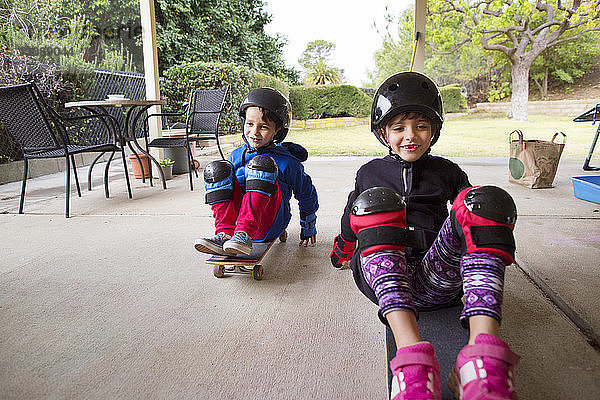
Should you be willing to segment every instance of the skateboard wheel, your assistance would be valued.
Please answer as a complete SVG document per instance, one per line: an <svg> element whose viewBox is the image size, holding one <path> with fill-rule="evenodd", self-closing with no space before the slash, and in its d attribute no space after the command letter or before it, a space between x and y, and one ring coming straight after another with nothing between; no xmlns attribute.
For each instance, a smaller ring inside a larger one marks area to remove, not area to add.
<svg viewBox="0 0 600 400"><path fill-rule="evenodd" d="M286 242L288 236L287 231L285 231L279 235L279 238L280 242Z"/></svg>
<svg viewBox="0 0 600 400"><path fill-rule="evenodd" d="M224 266L222 265L214 265L213 270L213 275L218 278L222 278L224 275Z"/></svg>
<svg viewBox="0 0 600 400"><path fill-rule="evenodd" d="M256 280L261 280L263 275L263 266L261 265L255 265L252 270L252 277Z"/></svg>

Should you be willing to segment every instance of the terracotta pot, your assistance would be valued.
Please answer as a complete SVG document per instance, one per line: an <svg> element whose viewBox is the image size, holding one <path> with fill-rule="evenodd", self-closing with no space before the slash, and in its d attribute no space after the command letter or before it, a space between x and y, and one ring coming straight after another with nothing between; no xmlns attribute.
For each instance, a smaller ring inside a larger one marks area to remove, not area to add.
<svg viewBox="0 0 600 400"><path fill-rule="evenodd" d="M129 157L133 171L134 177L138 179L142 179L142 174L140 166L138 160L134 154L130 154ZM142 163L144 172L144 177L149 179L150 174L148 158L145 154L141 153L137 153Z"/></svg>

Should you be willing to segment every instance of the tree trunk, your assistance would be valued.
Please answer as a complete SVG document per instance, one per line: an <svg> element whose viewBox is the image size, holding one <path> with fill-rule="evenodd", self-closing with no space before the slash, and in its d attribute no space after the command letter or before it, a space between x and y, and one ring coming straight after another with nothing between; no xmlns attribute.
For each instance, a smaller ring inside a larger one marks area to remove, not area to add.
<svg viewBox="0 0 600 400"><path fill-rule="evenodd" d="M511 118L519 121L527 121L527 107L529 87L529 66L521 64L512 64L511 73L512 83L511 111L510 116Z"/></svg>
<svg viewBox="0 0 600 400"><path fill-rule="evenodd" d="M548 77L549 75L548 70L549 70L547 66L545 69L545 72L543 84L543 89L542 96L545 100L547 98L548 92Z"/></svg>

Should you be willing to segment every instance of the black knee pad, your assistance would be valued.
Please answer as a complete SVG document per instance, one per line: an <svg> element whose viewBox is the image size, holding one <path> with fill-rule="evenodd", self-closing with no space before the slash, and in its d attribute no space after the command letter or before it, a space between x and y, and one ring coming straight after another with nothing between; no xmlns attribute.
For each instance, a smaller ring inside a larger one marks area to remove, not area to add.
<svg viewBox="0 0 600 400"><path fill-rule="evenodd" d="M353 203L351 211L353 216L360 216L405 210L406 205L399 194L389 188L383 187L374 187L366 190L359 194Z"/></svg>
<svg viewBox="0 0 600 400"><path fill-rule="evenodd" d="M209 163L204 170L204 178L206 193L205 199L207 204L212 204L225 201L233 200L233 166L229 161L223 160L219 160Z"/></svg>
<svg viewBox="0 0 600 400"><path fill-rule="evenodd" d="M270 156L264 155L257 155L249 161L245 168L246 182L246 191L262 193L270 197L272 194L276 193L277 189L276 181L278 174L278 167L274 160Z"/></svg>
<svg viewBox="0 0 600 400"><path fill-rule="evenodd" d="M410 246L412 241L411 232L406 229L406 206L400 195L388 188L382 187L375 187L366 190L359 195L352 204L350 219L351 226L357 237L359 253L363 256L382 250L399 250L404 251L404 246Z"/></svg>
<svg viewBox="0 0 600 400"><path fill-rule="evenodd" d="M513 231L517 216L516 206L510 194L497 186L481 186L467 188L461 191L453 203L451 211L451 218L453 229L463 242L463 253L484 252L495 254L501 257L509 264L514 261L515 244Z"/></svg>

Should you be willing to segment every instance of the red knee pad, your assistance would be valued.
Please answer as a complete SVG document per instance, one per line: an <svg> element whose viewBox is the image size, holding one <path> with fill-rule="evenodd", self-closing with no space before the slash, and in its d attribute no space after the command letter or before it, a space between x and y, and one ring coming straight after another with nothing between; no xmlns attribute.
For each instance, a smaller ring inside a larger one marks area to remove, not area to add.
<svg viewBox="0 0 600 400"><path fill-rule="evenodd" d="M362 257L383 250L405 250L405 246L411 246L417 241L413 231L406 230L406 205L399 194L386 187L373 187L362 192L355 200L352 206L350 218L350 224L358 239L358 249Z"/></svg>
<svg viewBox="0 0 600 400"><path fill-rule="evenodd" d="M450 215L454 232L460 237L463 243L463 253L483 252L497 255L504 259L507 264L511 264L514 260L515 245L513 231L517 216L516 206L511 196L503 189L493 186L478 186L464 189L458 195L453 203Z"/></svg>
<svg viewBox="0 0 600 400"><path fill-rule="evenodd" d="M383 250L405 250L404 243L402 236L406 229L406 210L392 211L358 216L351 213L350 220L351 227L357 236L360 254L364 256Z"/></svg>

